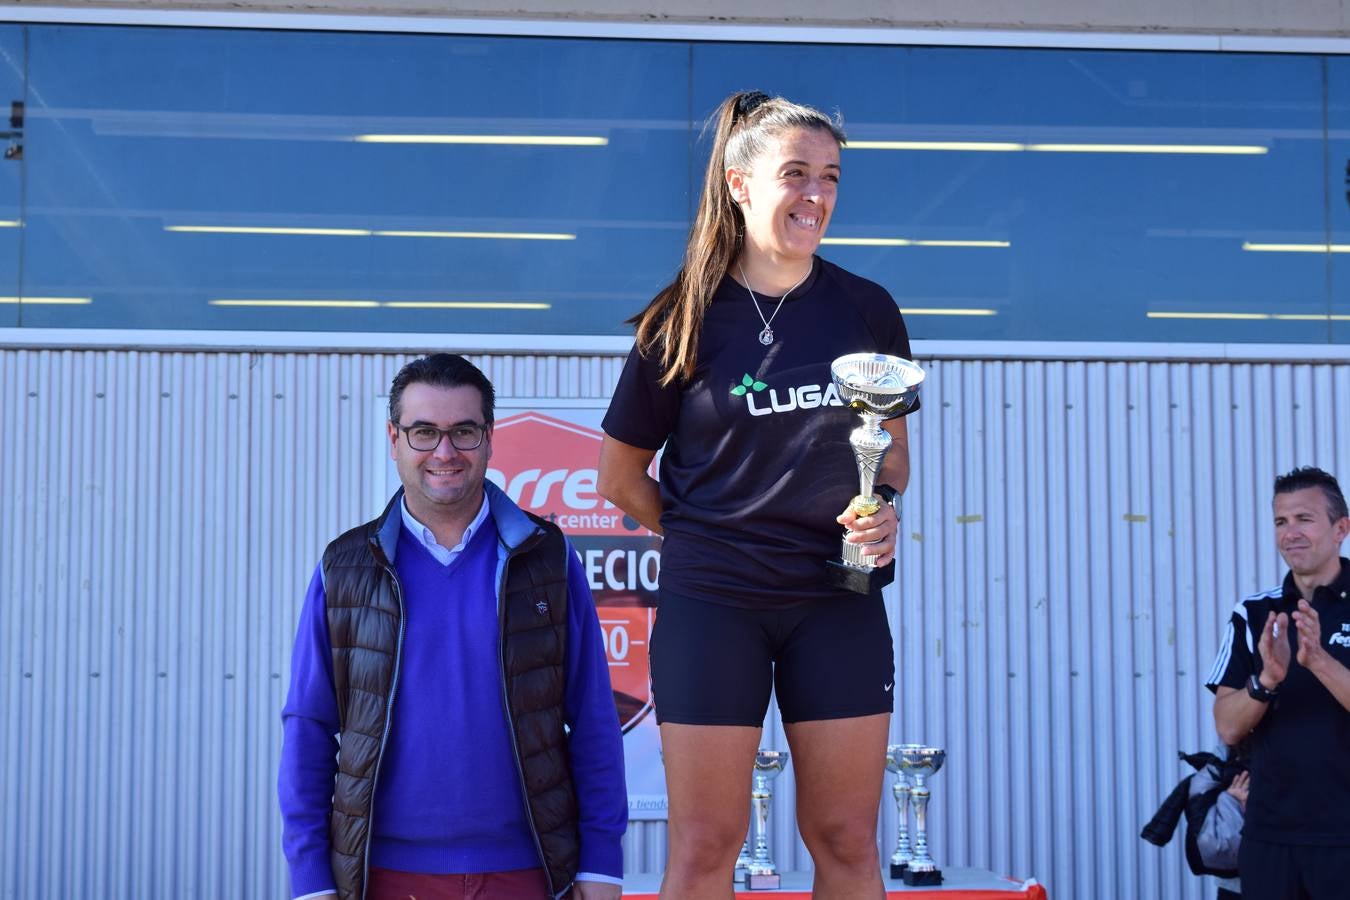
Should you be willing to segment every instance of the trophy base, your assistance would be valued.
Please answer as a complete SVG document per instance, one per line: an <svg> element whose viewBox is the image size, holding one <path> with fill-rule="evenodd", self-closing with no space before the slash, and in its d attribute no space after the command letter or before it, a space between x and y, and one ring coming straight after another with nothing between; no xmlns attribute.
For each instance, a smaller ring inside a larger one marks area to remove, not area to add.
<svg viewBox="0 0 1350 900"><path fill-rule="evenodd" d="M827 583L833 587L844 589L855 593L867 595L878 592L894 580L894 563L879 568L861 569L839 559L833 559L826 562L827 572Z"/></svg>
<svg viewBox="0 0 1350 900"><path fill-rule="evenodd" d="M890 880L899 880L903 878L908 867L907 863L896 863L892 862L890 865Z"/></svg>
<svg viewBox="0 0 1350 900"><path fill-rule="evenodd" d="M747 873L746 888L749 890L779 890L781 883L780 874L774 873L769 874Z"/></svg>
<svg viewBox="0 0 1350 900"><path fill-rule="evenodd" d="M737 866L734 872L733 883L739 884L743 884L746 882L747 874L746 868L743 866Z"/></svg>
<svg viewBox="0 0 1350 900"><path fill-rule="evenodd" d="M903 882L909 886L931 886L940 885L943 880L940 869L923 870L917 871L912 868L907 868L903 875Z"/></svg>

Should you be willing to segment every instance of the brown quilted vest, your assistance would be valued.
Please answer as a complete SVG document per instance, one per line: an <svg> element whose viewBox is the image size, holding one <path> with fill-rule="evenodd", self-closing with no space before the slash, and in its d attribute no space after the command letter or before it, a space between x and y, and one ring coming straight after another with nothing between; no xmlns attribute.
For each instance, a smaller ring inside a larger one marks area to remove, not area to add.
<svg viewBox="0 0 1350 900"><path fill-rule="evenodd" d="M499 645L506 708L530 820L552 895L560 896L573 884L579 861L578 809L570 771L564 725L568 545L558 527L518 509L494 485L486 484L490 505L503 545L510 547L508 533L520 539L508 552L503 590L499 590ZM335 687L341 724L338 764L330 823L331 867L341 900L364 900L372 803L397 682L403 623L401 589L392 560L401 526L400 491L379 518L347 532L329 544L322 560Z"/></svg>

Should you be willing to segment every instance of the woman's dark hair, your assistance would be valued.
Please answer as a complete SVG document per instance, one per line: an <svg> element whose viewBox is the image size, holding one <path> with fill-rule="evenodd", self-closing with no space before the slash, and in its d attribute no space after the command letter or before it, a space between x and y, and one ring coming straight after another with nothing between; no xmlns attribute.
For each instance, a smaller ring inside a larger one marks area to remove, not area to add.
<svg viewBox="0 0 1350 900"><path fill-rule="evenodd" d="M735 168L747 171L779 135L796 128L826 131L843 147L846 138L840 122L811 107L754 91L736 93L724 100L705 128L714 128L714 137L698 209L687 243L683 264L672 282L662 289L642 312L629 321L636 325L637 350L646 358L655 353L662 371L661 385L693 376L702 321L718 285L740 252L743 239L743 218L726 182L726 169Z"/></svg>

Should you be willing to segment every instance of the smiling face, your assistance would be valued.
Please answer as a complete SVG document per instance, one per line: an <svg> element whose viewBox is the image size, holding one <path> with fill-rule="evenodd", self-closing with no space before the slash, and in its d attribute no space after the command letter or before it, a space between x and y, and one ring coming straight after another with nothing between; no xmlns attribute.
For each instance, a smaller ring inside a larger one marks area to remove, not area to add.
<svg viewBox="0 0 1350 900"><path fill-rule="evenodd" d="M415 518L427 525L468 516L470 520L478 511L491 448L492 428L488 426L482 442L475 450L464 451L454 448L448 437L443 435L435 450L415 451L394 423L389 423L390 456L396 462L409 510ZM474 386L439 387L423 383L411 383L404 389L400 403L400 426L423 424L445 429L458 424L484 424L482 393Z"/></svg>
<svg viewBox="0 0 1350 900"><path fill-rule="evenodd" d="M1326 495L1320 487L1309 487L1303 489L1275 494L1273 506L1277 548L1296 577L1318 584L1329 584L1340 571L1339 548L1350 532L1350 518L1332 519Z"/></svg>
<svg viewBox="0 0 1350 900"><path fill-rule="evenodd" d="M745 168L729 167L726 171L727 184L745 219L744 252L747 257L775 264L808 261L816 251L826 230L835 204L840 176L840 150L838 141L827 129L793 128L769 141L765 150Z"/></svg>

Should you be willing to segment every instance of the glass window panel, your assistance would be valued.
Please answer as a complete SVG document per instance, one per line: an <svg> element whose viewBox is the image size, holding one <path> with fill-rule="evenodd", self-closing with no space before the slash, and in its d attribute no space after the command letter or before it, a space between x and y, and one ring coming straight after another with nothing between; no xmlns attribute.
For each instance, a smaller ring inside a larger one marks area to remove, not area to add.
<svg viewBox="0 0 1350 900"><path fill-rule="evenodd" d="M32 293L92 295L89 307L45 309L26 324L169 328L616 334L671 272L687 228L688 111L686 46L643 42L79 27L33 28L27 288Z"/></svg>
<svg viewBox="0 0 1350 900"><path fill-rule="evenodd" d="M1339 57L1326 58L1328 95L1328 148L1327 185L1331 223L1331 293L1329 306L1331 339L1337 343L1350 343L1350 59Z"/></svg>
<svg viewBox="0 0 1350 900"><path fill-rule="evenodd" d="M616 334L677 266L702 167L690 131L733 89L754 85L843 113L853 142L909 142L910 149L850 149L831 239L908 242L899 247L835 243L824 254L892 289L919 338L970 339L1319 342L1345 332L1327 324L1333 266L1305 248L1327 240L1321 67L1330 66L1333 170L1343 162L1346 106L1333 95L1347 61L1317 57L1127 52L715 44L43 26L31 30L25 228L0 229L0 264L24 242L23 290L28 296L91 297L92 304L0 308L0 323L107 327ZM15 89L22 88L19 28L0 36ZM1330 173L1334 233L1346 229L1339 171ZM0 206L18 194L17 168L0 168ZM440 143L363 140L361 135L437 135Z"/></svg>
<svg viewBox="0 0 1350 900"><path fill-rule="evenodd" d="M890 289L909 316L910 331L917 338L956 339L1324 342L1327 330L1315 323L1272 316L1325 308L1326 269L1304 255L1243 250L1245 244L1314 241L1323 229L1321 60L1313 57L1128 52L735 45L699 45L694 48L693 109L705 116L728 91L752 85L844 113L852 141L904 141L927 149L852 149L844 151L844 180L829 237L944 242L898 246L827 246L823 254ZM1002 242L1008 246L951 246L952 241ZM955 149L951 143L982 144L980 149ZM1153 152L1121 152L1148 145Z"/></svg>
<svg viewBox="0 0 1350 900"><path fill-rule="evenodd" d="M16 26L0 26L0 130L11 135L0 141L0 150L4 155L0 160L0 327L12 327L20 324L23 310L19 302L22 241L22 192L23 162L17 149L22 147L23 140L11 117L13 112L12 103L24 100L24 81L25 61L24 28Z"/></svg>

